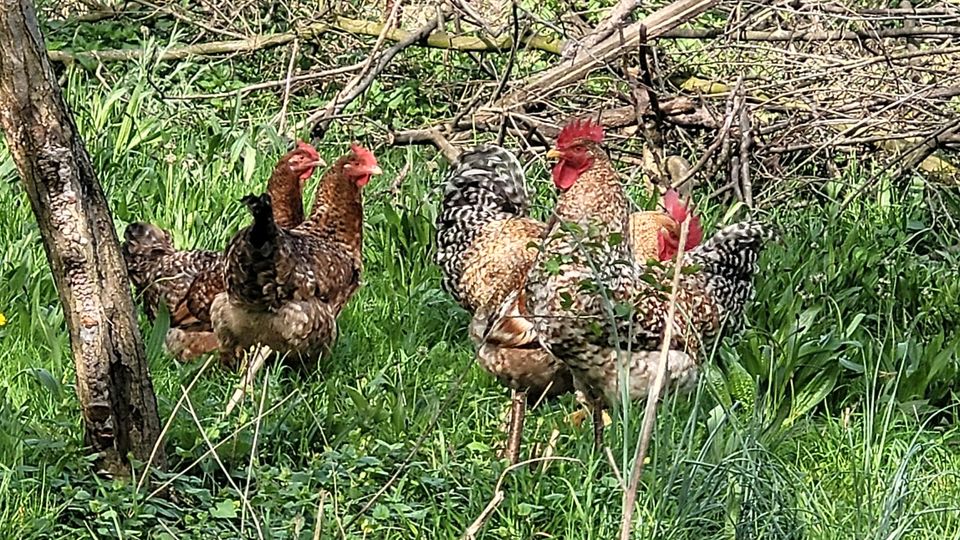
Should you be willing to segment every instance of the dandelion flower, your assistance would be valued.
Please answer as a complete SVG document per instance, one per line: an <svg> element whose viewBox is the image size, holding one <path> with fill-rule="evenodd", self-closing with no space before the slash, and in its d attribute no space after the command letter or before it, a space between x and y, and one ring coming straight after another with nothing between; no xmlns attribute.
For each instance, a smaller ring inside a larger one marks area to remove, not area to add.
<svg viewBox="0 0 960 540"><path fill-rule="evenodd" d="M0 313L0 327L6 326L7 320L5 316L1 311Z"/></svg>

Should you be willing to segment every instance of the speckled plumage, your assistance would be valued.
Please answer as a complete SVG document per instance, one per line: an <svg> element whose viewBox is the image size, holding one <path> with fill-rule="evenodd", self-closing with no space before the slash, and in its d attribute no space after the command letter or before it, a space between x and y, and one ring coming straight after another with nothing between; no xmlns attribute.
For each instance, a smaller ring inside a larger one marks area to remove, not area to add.
<svg viewBox="0 0 960 540"><path fill-rule="evenodd" d="M531 270L526 285L526 307L536 331L552 353L570 367L578 386L592 396L605 398L609 404L620 400L620 366L627 368L628 393L633 400L645 397L656 368L668 305L670 280L668 266L642 264L633 241L611 241L611 235L630 236L632 227L625 194L601 146L591 141L582 141L595 161L559 199L556 212L558 222L547 236L544 255ZM760 224L749 222L728 226L705 243L685 254L684 265L699 265L699 271L682 274L677 295L677 310L667 369L668 380L682 389L692 387L704 343L739 323L742 309L752 294L752 276L766 232Z"/></svg>
<svg viewBox="0 0 960 540"><path fill-rule="evenodd" d="M182 360L187 360L217 349L217 343L211 323L210 308L216 295L225 290L223 275L225 256L222 252L203 250L175 250L169 233L152 224L137 222L130 224L125 231L122 249L132 283L141 297L148 316L153 319L160 304L164 304L170 313L170 327L164 343L169 353ZM288 228L303 222L302 181L310 172L293 171L290 163L316 157L316 150L301 142L296 148L282 157L277 163L267 185L268 192L280 202L273 207L273 216L277 223Z"/></svg>
<svg viewBox="0 0 960 540"><path fill-rule="evenodd" d="M510 152L499 147L487 146L464 153L448 175L437 224L438 262L443 272L443 285L473 316L468 333L478 348L478 363L508 388L530 391L530 400L537 400L545 391L548 397L572 391L570 371L542 347L532 320L526 317L526 303L522 295L527 274L540 252L536 247L543 241L546 224L525 216L528 205L524 176L520 164ZM630 213L632 249L640 263L657 257L657 234L671 216L659 211ZM592 192L588 181L570 188L577 197L567 199L568 206L588 197Z"/></svg>
<svg viewBox="0 0 960 540"><path fill-rule="evenodd" d="M501 147L485 146L463 153L448 175L437 223L437 261L443 273L443 286L473 317L469 330L470 336L478 348L477 358L480 365L507 387L528 392L531 400L536 401L545 393L550 396L570 391L573 383L565 366L540 347L531 322L523 318L515 293L521 290L527 271L537 257L537 245L546 229L543 223L525 216L529 204L522 167L514 155Z"/></svg>
<svg viewBox="0 0 960 540"><path fill-rule="evenodd" d="M177 250L173 247L172 238L169 232L149 223L135 222L128 225L124 232L124 241L121 248L131 281L141 299L148 317L153 321L161 304L171 311L181 302L194 280L202 273L218 268L222 257L222 253L205 250Z"/></svg>
<svg viewBox="0 0 960 540"><path fill-rule="evenodd" d="M271 217L271 201L268 195L244 197L255 219L252 225L238 232L229 244L225 274L227 291L217 296L212 307L213 326L221 345L221 358L227 365L234 364L241 352L258 343L268 346L278 355L289 355L310 365L336 340L338 314L358 288L362 266L361 251L362 210L361 185L344 170L358 165L356 150L340 159L323 177L310 217L297 227L288 229L279 226ZM377 166L372 154L363 149L372 161L371 167Z"/></svg>

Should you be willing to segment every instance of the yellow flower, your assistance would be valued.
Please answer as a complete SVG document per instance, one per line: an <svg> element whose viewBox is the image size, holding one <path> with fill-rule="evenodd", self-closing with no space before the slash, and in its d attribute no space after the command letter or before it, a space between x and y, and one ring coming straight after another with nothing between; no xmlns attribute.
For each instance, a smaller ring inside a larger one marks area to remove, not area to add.
<svg viewBox="0 0 960 540"><path fill-rule="evenodd" d="M1 311L0 314L0 327L6 325L7 321L7 320L3 313Z"/></svg>

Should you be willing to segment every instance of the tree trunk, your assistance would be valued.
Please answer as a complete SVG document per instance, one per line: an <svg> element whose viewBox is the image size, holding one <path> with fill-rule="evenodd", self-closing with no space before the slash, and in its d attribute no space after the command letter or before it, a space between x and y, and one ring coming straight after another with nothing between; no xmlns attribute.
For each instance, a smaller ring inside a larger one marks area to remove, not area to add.
<svg viewBox="0 0 960 540"><path fill-rule="evenodd" d="M128 472L127 454L146 462L159 438L160 423L142 339L138 331L129 284L109 209L89 158L62 97L44 47L34 8L30 0L0 0L0 123L35 214L63 308L76 366L77 391L85 425L85 442L100 454L99 467L112 474ZM152 461L163 463L162 447Z"/></svg>

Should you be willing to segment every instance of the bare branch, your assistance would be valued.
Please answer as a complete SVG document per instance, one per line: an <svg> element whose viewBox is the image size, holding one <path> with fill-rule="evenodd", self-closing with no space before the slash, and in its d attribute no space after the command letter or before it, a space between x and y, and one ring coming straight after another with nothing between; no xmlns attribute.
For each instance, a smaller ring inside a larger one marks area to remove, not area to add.
<svg viewBox="0 0 960 540"><path fill-rule="evenodd" d="M421 130L409 130L389 134L389 145L398 145L432 144L441 152L448 161L452 163L458 159L460 151L454 147L444 135L440 128L435 127Z"/></svg>
<svg viewBox="0 0 960 540"><path fill-rule="evenodd" d="M300 126L312 126L314 132L322 132L326 130L333 118L343 112L346 107L366 91L378 76L401 51L419 41L423 40L437 27L438 23L437 19L432 19L415 32L409 33L400 41L379 55L375 62L371 62L371 68L366 73L362 73L333 98L324 109L313 112Z"/></svg>

